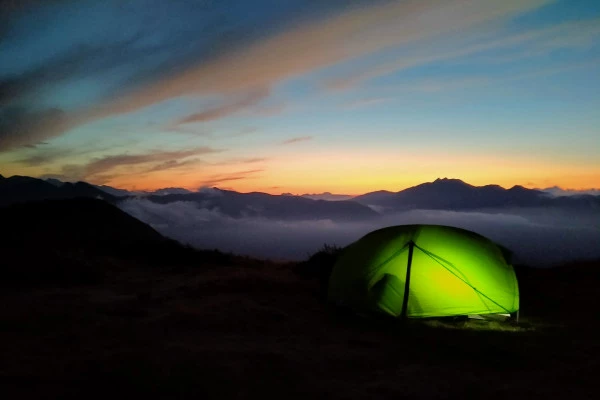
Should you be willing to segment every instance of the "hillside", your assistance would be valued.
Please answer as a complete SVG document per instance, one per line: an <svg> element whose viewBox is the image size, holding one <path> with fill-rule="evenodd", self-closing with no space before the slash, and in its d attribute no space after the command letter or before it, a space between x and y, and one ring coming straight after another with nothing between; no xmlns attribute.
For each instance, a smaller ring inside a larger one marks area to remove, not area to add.
<svg viewBox="0 0 600 400"><path fill-rule="evenodd" d="M164 237L152 228L109 203L96 199L77 198L64 200L47 200L0 207L0 219L2 226L0 233L1 286L17 284L23 285L43 283L48 281L72 284L89 283L98 283L108 274L114 272L109 268L115 259L117 268L120 260L149 266L167 264L174 266L185 264L202 265L222 258L230 261L230 257L218 252L204 252L187 248L172 240Z"/></svg>

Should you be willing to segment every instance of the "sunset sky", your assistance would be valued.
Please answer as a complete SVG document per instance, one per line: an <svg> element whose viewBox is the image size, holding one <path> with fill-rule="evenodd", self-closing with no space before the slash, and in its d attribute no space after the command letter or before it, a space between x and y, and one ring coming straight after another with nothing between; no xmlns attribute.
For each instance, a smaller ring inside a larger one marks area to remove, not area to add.
<svg viewBox="0 0 600 400"><path fill-rule="evenodd" d="M600 0L422 0L416 1L350 0L169 0L71 0L31 1L0 1L0 174L79 180L136 190L178 186L193 189L210 186L244 191L357 194L382 189L395 191L440 177L455 177L477 185L495 183L503 186L600 188Z"/></svg>

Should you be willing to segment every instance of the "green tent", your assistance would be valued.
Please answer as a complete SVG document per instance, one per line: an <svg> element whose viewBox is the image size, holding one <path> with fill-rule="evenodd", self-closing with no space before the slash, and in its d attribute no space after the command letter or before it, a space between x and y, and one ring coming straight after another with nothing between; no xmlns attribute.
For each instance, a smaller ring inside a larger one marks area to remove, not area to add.
<svg viewBox="0 0 600 400"><path fill-rule="evenodd" d="M513 314L519 309L519 293L517 279L504 249L481 235L454 227L435 225L404 225L384 228L370 233L345 248L333 268L329 283L328 296L330 301L363 312L383 312L391 315L415 318L466 315Z"/></svg>

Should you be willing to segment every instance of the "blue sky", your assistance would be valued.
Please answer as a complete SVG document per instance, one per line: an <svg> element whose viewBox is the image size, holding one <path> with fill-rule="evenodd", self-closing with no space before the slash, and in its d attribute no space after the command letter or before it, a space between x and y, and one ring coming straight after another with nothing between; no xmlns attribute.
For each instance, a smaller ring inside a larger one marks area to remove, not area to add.
<svg viewBox="0 0 600 400"><path fill-rule="evenodd" d="M53 1L3 2L0 36L0 174L54 177L142 190L175 185L190 188L216 186L244 191L293 192L337 191L354 194L378 189L397 190L442 176L457 177L475 184L497 183L506 186L586 188L600 187L600 21L600 2L579 0L563 1L537 0L503 1L463 0L389 1L190 1Z"/></svg>

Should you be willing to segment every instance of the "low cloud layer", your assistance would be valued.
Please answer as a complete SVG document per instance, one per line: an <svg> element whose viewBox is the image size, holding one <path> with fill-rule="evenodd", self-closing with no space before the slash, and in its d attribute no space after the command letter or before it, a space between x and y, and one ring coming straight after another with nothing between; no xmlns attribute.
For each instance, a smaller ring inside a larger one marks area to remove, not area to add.
<svg viewBox="0 0 600 400"><path fill-rule="evenodd" d="M600 257L600 227L594 223L598 216L568 214L561 211L533 209L520 209L498 212L466 212L415 210L375 219L365 222L346 222L338 223L327 220L311 221L278 221L255 218L236 219L226 216L215 210L204 209L192 202L179 202L162 205L143 199L130 199L119 204L122 209L137 218L149 224L166 236L202 249L217 249L235 253L273 259L302 260L321 248L325 243L344 246L358 239L370 231L387 226L412 223L449 225L468 229L482 234L512 250L515 254L515 262L546 266L570 260Z"/></svg>

